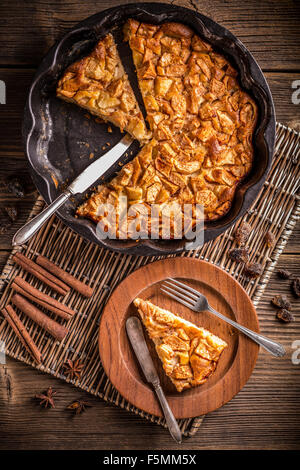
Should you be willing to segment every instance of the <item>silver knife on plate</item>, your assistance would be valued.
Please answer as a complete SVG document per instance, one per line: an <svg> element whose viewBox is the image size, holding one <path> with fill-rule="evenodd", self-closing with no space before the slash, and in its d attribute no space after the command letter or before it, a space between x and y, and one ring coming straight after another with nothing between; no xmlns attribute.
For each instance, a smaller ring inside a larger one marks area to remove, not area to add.
<svg viewBox="0 0 300 470"><path fill-rule="evenodd" d="M133 141L133 140L127 133L119 143L91 164L78 176L74 180L63 193L59 196L38 215L28 222L15 233L12 241L12 245L20 245L26 243L41 227L50 217L54 213L72 196L76 194L85 192L90 186L109 170L109 168L117 162L129 148Z"/></svg>
<svg viewBox="0 0 300 470"><path fill-rule="evenodd" d="M130 341L140 365L147 381L152 384L158 398L166 420L169 431L172 437L177 443L181 443L182 439L182 435L177 422L170 408L165 395L161 387L159 378L155 368L147 345L145 340L141 323L138 317L132 316L127 319L126 324L126 330Z"/></svg>

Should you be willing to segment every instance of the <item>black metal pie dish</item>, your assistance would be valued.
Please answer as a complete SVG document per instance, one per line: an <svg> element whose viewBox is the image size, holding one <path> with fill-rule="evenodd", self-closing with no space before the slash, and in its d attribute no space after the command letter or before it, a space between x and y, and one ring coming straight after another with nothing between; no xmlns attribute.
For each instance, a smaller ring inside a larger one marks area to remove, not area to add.
<svg viewBox="0 0 300 470"><path fill-rule="evenodd" d="M208 18L194 11L182 7L159 3L140 3L120 6L103 11L86 19L71 30L50 50L40 65L31 86L24 113L23 128L24 143L32 177L37 188L45 201L49 203L59 195L66 184L74 179L92 160L93 155L97 158L108 150L107 142L114 146L121 138L121 133L115 127L110 135L107 131L108 125L99 123L89 116L83 109L59 100L55 95L55 88L59 77L67 66L90 51L98 40L110 31L116 37L122 61L130 78L135 79L130 71L131 58L128 46L122 42L121 28L128 18L135 18L141 21L158 24L168 21L180 22L189 26L201 37L226 56L238 71L241 85L255 99L259 109L257 126L253 140L254 148L254 159L251 171L236 190L231 209L219 220L205 223L204 240L206 242L218 236L245 214L258 194L266 178L272 161L275 139L275 113L272 97L266 80L260 68L251 54L239 40L227 30ZM76 203L70 201L61 208L58 215L65 224L90 241L112 250L139 255L162 255L179 252L186 250L186 240L151 240L129 241L107 239L99 240L96 235L96 224L89 220L75 217L75 205L84 199L79 197ZM133 143L130 159L137 154L139 148L138 143Z"/></svg>

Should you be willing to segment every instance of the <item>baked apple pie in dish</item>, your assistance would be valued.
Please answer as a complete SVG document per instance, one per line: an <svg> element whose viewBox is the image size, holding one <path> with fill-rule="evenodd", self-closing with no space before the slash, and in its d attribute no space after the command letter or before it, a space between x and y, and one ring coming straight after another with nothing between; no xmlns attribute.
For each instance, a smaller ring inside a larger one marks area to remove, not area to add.
<svg viewBox="0 0 300 470"><path fill-rule="evenodd" d="M197 386L206 382L209 377L214 371L221 354L223 350L227 347L227 343L207 330L199 327L167 310L161 308L146 300L140 298L136 298L133 303L137 308L141 318L152 341L154 342L156 351L163 365L164 370L166 374L175 386L178 392Z"/></svg>
<svg viewBox="0 0 300 470"><path fill-rule="evenodd" d="M259 193L271 164L275 139L275 117L272 97L266 80L256 61L243 44L226 29L200 13L175 5L159 3L140 3L122 5L97 13L72 28L46 55L39 67L29 93L23 120L23 136L32 177L46 203L53 201L65 186L91 163L91 158L98 158L121 139L120 129L135 138L122 167L115 165L106 181L100 178L89 194L65 204L57 214L68 226L90 241L109 249L140 255L154 255L180 252L186 249L191 238L179 237L172 225L169 239L163 235L164 225L161 214L175 203L176 217L180 224L183 206L191 206L190 227L194 230L199 219L204 229L204 242L211 240L228 228L245 213ZM158 236L124 237L125 230L117 202L125 198L128 212L139 205L147 215L146 233L152 233L153 224L159 228ZM108 224L108 237L99 237L98 228L103 220L101 208L107 204L116 212L116 236L110 236L111 228ZM158 206L155 218L149 209ZM197 206L202 206L204 213L198 214ZM62 100L74 103L66 105Z"/></svg>
<svg viewBox="0 0 300 470"><path fill-rule="evenodd" d="M197 223L196 203L203 207L205 220L215 220L226 214L230 208L237 185L250 171L253 158L253 134L257 120L257 107L255 101L240 86L237 77L238 73L226 59L185 25L176 22L153 25L129 19L124 27L125 40L129 42L150 130L146 129L142 114L121 63L111 34L100 41L89 56L70 66L61 79L57 89L57 96L74 102L127 131L144 145L139 154L122 168L115 178L103 185L77 210L77 214L99 222L104 214L99 215L99 207L108 202L117 208L120 196L126 196L129 207L135 204L143 205L147 215L147 231L151 234L151 223L150 208L152 203L158 205L159 233L161 238L163 229L162 213L170 203L176 203L179 210L186 204L192 204L191 226ZM117 211L117 237L125 234ZM174 237L174 227L171 227L170 238Z"/></svg>

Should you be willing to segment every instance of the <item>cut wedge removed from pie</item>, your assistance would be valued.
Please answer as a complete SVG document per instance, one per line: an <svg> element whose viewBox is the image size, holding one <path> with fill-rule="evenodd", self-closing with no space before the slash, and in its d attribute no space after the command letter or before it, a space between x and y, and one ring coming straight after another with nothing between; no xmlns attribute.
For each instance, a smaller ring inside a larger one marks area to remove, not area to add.
<svg viewBox="0 0 300 470"><path fill-rule="evenodd" d="M165 372L175 386L178 392L191 388L204 383L215 370L222 351L227 347L227 343L204 328L198 327L192 323L168 311L140 298L136 298L133 303L137 308L141 318L151 339L154 342L157 353L162 363Z"/></svg>
<svg viewBox="0 0 300 470"><path fill-rule="evenodd" d="M99 41L93 51L87 56L69 66L59 81L57 88L57 96L65 100L76 104L86 109L91 113L98 116L105 121L109 121L121 129L121 131L126 131L142 143L148 141L151 136L145 125L144 119L119 56L112 34L109 34Z"/></svg>

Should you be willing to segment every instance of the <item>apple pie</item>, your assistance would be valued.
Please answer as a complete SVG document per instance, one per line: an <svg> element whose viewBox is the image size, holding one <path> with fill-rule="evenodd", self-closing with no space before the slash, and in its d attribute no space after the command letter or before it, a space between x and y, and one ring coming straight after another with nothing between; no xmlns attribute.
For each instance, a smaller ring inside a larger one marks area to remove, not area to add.
<svg viewBox="0 0 300 470"><path fill-rule="evenodd" d="M108 221L106 230L113 232L122 238L126 230L118 212L120 198L127 197L127 210L138 204L140 213L149 214L151 206L157 205L159 238L163 238L164 226L163 212L174 211L168 206L176 204L175 211L179 219L188 203L192 207L189 227L193 228L201 217L208 221L219 219L230 209L237 186L250 171L253 159L253 134L256 126L258 110L255 102L241 87L238 80L238 73L225 57L214 50L212 46L204 41L187 26L177 23L165 23L161 25L153 25L130 19L124 26L125 40L129 42L148 121L153 137L133 160L122 168L117 176L108 183L101 186L77 211L77 215L90 218L96 222L105 219L98 209L105 203L112 204L116 209L116 223ZM170 238L178 238L175 234L176 228L169 219ZM154 222L152 214L146 223L149 234ZM136 237L136 231L127 231L127 238ZM198 214L198 206L203 208L203 215ZM137 214L131 214L131 220L136 219Z"/></svg>
<svg viewBox="0 0 300 470"><path fill-rule="evenodd" d="M126 131L142 143L146 142L151 136L145 125L144 119L119 56L112 34L109 34L99 41L93 51L87 56L69 66L59 81L57 89L57 96L62 99L76 104L86 109L91 113L98 116L105 121L109 121L121 129Z"/></svg>
<svg viewBox="0 0 300 470"><path fill-rule="evenodd" d="M185 234L189 230L193 230L195 225L203 219L203 210L198 210L195 204L190 204L190 212L185 210L184 202L193 202L193 192L187 185L188 171L196 170L200 167L197 161L184 162L176 161L178 166L171 170L173 164L166 162L165 155L167 151L175 153L170 143L157 141L153 139L144 146L136 157L122 168L116 177L109 182L102 185L81 205L77 209L77 215L89 218L98 223L98 228L102 228L103 233L108 232L117 238L126 239L146 238L150 233L155 238L182 238L184 216L191 217L185 223ZM210 194L202 191L201 201L205 203L208 209ZM122 197L125 198L126 208L122 204ZM121 217L125 213L127 217Z"/></svg>
<svg viewBox="0 0 300 470"><path fill-rule="evenodd" d="M140 298L135 298L134 303L146 328L150 338L154 342L157 353L162 363L165 372L175 386L178 392L204 383L215 370L222 351L227 347L227 343L204 328L198 327L192 323L168 311Z"/></svg>

